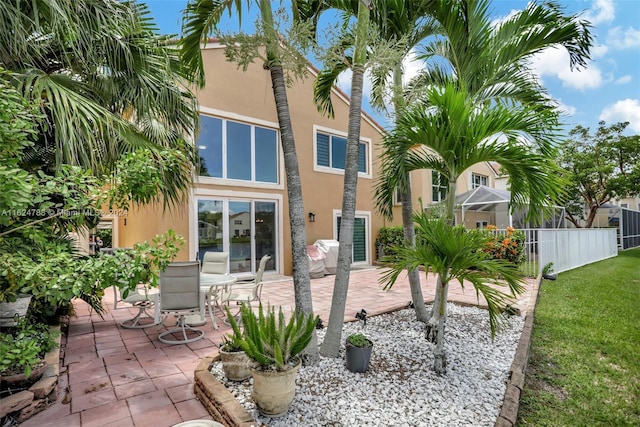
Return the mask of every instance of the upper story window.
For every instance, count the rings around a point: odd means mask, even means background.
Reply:
[[[337,135],[323,130],[316,130],[315,135],[315,170],[330,172],[343,173],[346,163],[346,154],[347,140],[346,136]],[[370,157],[369,149],[370,145],[369,141],[361,140],[359,144],[358,169],[359,174],[366,176],[370,176],[369,155]]]
[[[445,176],[440,173],[436,171],[432,171],[432,202],[437,202],[444,201],[446,197],[448,186],[448,182]]]
[[[247,181],[270,183],[278,183],[278,150],[277,131],[273,129],[205,115],[200,115],[200,131],[196,144],[200,157],[200,175],[218,178]]]
[[[472,188],[476,188],[480,186],[488,186],[488,177],[483,175],[472,173]]]

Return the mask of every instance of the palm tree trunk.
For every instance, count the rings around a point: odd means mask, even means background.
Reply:
[[[441,333],[444,334],[444,324],[440,330],[440,323],[444,321],[441,317],[442,310],[440,308],[443,304],[447,304],[448,284],[443,285],[442,277],[438,276],[436,284],[434,304],[426,328],[426,335],[429,340],[437,344],[439,339],[444,339],[444,335],[440,336]],[[448,192],[446,196],[447,212],[447,218],[453,226],[455,222],[455,197],[457,189],[457,176],[449,178],[449,183]]]
[[[411,192],[410,174],[406,172],[406,181],[407,185],[406,190],[401,193],[402,213],[404,240],[406,246],[415,247],[415,229],[412,217],[413,211]],[[417,321],[427,322],[429,318],[421,288],[419,273],[418,269],[408,270],[408,275],[411,293],[412,301],[416,315]],[[393,76],[394,82],[393,86],[394,100],[394,107],[396,115],[404,105],[402,78],[402,66],[399,64],[394,67]]]
[[[447,310],[447,301],[448,281],[442,285],[440,295],[439,302],[437,306],[438,316],[436,339],[436,344],[434,352],[434,370],[439,374],[444,374],[446,371],[447,360],[446,362],[446,354],[444,348],[444,334]]]
[[[351,102],[349,115],[348,138],[344,181],[342,211],[340,226],[338,259],[331,308],[327,330],[320,352],[324,356],[337,357],[341,338],[350,273],[350,268],[352,260],[353,236],[356,201],[358,150],[360,127],[360,107],[362,99],[362,88],[364,71],[362,67],[353,67]]]
[[[328,326],[320,352],[323,356],[337,357],[340,346],[349,281],[350,269],[352,258],[353,238],[358,170],[358,162],[361,120],[361,113],[364,71],[364,66],[366,62],[366,36],[368,31],[370,10],[361,1],[359,5],[351,90],[351,99],[349,111],[347,144],[344,177],[344,186],[337,267]]]
[[[312,313],[313,309],[308,261],[306,251],[306,233],[301,181],[293,131],[287,97],[286,86],[283,69],[279,59],[279,50],[277,38],[270,38],[267,47],[267,56],[270,61],[269,67],[281,136],[281,142],[284,158],[289,209],[289,217],[291,232],[292,256],[295,303],[295,309],[299,312]],[[303,353],[302,358],[305,365],[314,364],[319,360],[317,336],[314,332],[312,340]],[[269,29],[274,28],[270,0],[261,0],[263,22],[270,25]]]

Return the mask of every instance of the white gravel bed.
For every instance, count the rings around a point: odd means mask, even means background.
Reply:
[[[272,419],[260,416],[251,396],[251,379],[238,383],[226,380],[219,362],[212,367],[213,375],[226,386],[257,421],[269,426],[494,426],[505,394],[508,371],[513,360],[524,322],[521,316],[510,317],[492,341],[487,311],[472,307],[464,307],[448,304],[449,311],[445,334],[445,344],[448,360],[448,371],[442,377],[433,371],[433,345],[424,339],[424,325],[416,321],[413,309],[369,318],[363,331],[360,323],[345,324],[340,358],[322,358],[317,366],[300,368],[296,382],[296,395],[288,413],[281,417]],[[361,374],[350,373],[346,368],[344,358],[344,339],[348,334],[362,331],[375,343],[368,372]],[[324,331],[319,331],[319,342],[324,338]]]

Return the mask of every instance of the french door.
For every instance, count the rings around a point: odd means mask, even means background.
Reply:
[[[276,201],[243,199],[207,198],[197,198],[198,255],[200,260],[206,251],[225,252],[230,252],[230,274],[255,273],[260,259],[265,255],[270,255],[272,259],[267,263],[266,270],[275,270],[278,261],[277,244],[277,205]]]

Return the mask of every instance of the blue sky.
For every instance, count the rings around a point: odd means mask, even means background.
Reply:
[[[580,13],[593,24],[594,44],[590,61],[587,68],[579,71],[570,71],[568,64],[568,56],[564,50],[550,49],[537,56],[531,65],[533,70],[565,112],[564,122],[568,130],[579,125],[595,129],[601,119],[610,124],[621,121],[630,121],[627,134],[640,134],[640,0],[573,0],[559,2],[565,9],[565,13]],[[179,34],[181,14],[187,0],[148,0],[147,4],[162,34]],[[522,0],[494,0],[491,6],[493,19],[498,20],[525,6],[527,2]],[[384,125],[388,124],[385,115],[366,106],[362,107]],[[408,76],[414,75],[420,66],[417,62],[407,62],[406,67]],[[349,94],[350,76],[345,73],[338,84]],[[251,15],[243,17],[244,26],[253,24],[254,19]],[[232,17],[228,25],[235,26],[236,19]],[[365,92],[371,87],[365,83]]]

